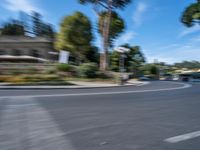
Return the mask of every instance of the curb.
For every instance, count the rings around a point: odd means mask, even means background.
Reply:
[[[143,82],[139,82],[137,83],[133,83],[125,85],[119,85],[103,86],[72,86],[74,85],[70,86],[7,86],[3,85],[5,86],[0,86],[0,90],[13,90],[11,89],[16,90],[16,89],[23,90],[30,90],[34,89],[32,90],[41,89],[50,89],[48,90],[53,89],[85,89],[100,88],[117,88],[121,87],[136,86],[140,86],[145,85],[150,83]]]

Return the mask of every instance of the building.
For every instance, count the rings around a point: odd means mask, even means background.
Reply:
[[[18,36],[5,36],[1,35],[0,38],[0,62],[14,61],[15,62],[21,61],[41,62],[49,61],[56,58],[55,57],[54,55],[53,57],[51,52],[54,51],[53,46],[53,41],[48,38],[42,37],[38,37]]]

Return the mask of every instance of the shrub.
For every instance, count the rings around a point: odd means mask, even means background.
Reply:
[[[18,76],[14,76],[16,77],[11,77],[7,79],[7,82],[16,83],[24,83],[25,81],[22,77]]]
[[[72,71],[72,69],[73,69],[71,65],[67,64],[58,64],[57,67],[58,71],[67,72]]]
[[[15,70],[10,73],[15,76],[18,75],[22,74],[22,71],[18,70]]]
[[[60,80],[59,76],[55,75],[41,75],[43,76],[39,75],[35,75],[33,76],[25,76],[23,77],[26,82],[34,82],[49,81],[56,81]]]
[[[8,81],[10,77],[8,76],[0,76],[0,82],[7,82]]]
[[[150,73],[154,75],[156,75],[160,72],[159,71],[158,67],[154,66],[152,66],[150,70]]]
[[[49,69],[48,69],[44,72],[47,74],[56,74],[56,70],[53,68]]]
[[[47,76],[43,76],[41,79],[41,80],[46,81],[59,81],[60,80],[59,76],[55,75],[45,75]]]
[[[40,70],[34,67],[31,67],[26,70],[26,74],[36,74],[40,72]]]
[[[114,77],[111,73],[103,71],[98,71],[97,73],[97,77],[103,79],[110,79]]]
[[[82,64],[82,65],[78,67],[79,75],[81,77],[92,78],[96,77],[96,73],[98,70],[98,68],[96,64],[94,63],[86,63]]]

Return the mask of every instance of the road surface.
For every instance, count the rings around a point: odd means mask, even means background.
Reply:
[[[173,82],[161,82],[157,81],[143,86],[136,86],[109,88],[78,89],[34,90],[0,90],[0,150],[198,150],[200,146],[200,84],[188,84]]]

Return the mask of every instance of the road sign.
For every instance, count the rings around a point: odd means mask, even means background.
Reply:
[[[59,63],[63,63],[68,64],[69,57],[69,53],[70,52],[66,51],[61,50],[59,54]]]

